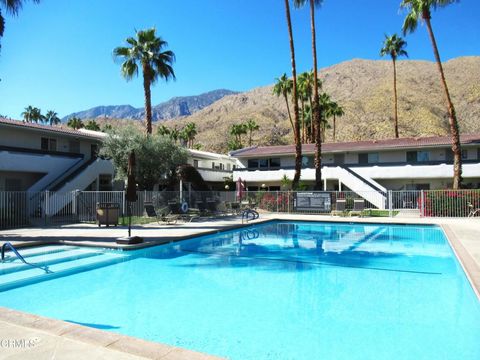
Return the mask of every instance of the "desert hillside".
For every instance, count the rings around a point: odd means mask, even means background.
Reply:
[[[324,90],[344,108],[345,115],[337,121],[337,141],[388,138],[393,136],[392,97],[392,65],[390,61],[360,60],[356,59],[320,70]],[[267,144],[292,142],[292,137],[284,100],[271,94],[273,85],[254,89],[248,92],[226,96],[192,115],[166,122],[167,125],[176,125],[180,127],[187,122],[195,122],[199,131],[197,139],[207,150],[225,151],[228,138],[228,130],[231,125],[253,117],[262,128],[255,135],[255,144]],[[398,62],[399,130],[401,136],[443,135],[448,133],[448,120],[438,72],[434,62],[404,60]],[[480,131],[480,57],[462,57],[444,63],[447,80],[458,115],[461,132],[466,133]],[[327,141],[331,141],[332,135],[330,129],[327,135]]]

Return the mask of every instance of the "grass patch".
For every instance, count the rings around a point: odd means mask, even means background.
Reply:
[[[369,210],[365,210],[365,214],[366,216],[375,217],[389,217],[389,215],[390,215],[388,210],[370,209]],[[392,215],[395,216],[400,212],[398,211],[392,211]]]

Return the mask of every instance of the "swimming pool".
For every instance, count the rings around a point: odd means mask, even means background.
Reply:
[[[234,359],[480,359],[480,304],[440,228],[435,226],[293,222],[284,221],[257,225],[244,229],[204,236],[182,242],[129,252],[61,246],[26,249],[20,252],[29,260],[50,269],[50,275],[39,269],[27,268],[15,261],[0,264],[0,305],[19,310]]]

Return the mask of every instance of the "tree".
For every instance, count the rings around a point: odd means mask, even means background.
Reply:
[[[189,148],[193,148],[193,146],[194,140],[197,134],[196,124],[192,122],[188,123],[187,123],[183,129],[184,135],[185,135],[185,139],[187,143],[187,147]]]
[[[44,120],[44,116],[41,114],[41,110],[39,108],[28,105],[21,114],[25,122],[29,122],[30,123],[34,122],[36,123],[41,122]]]
[[[52,125],[56,125],[60,123],[61,121],[56,112],[52,110],[49,110],[44,117],[45,122],[52,126]]]
[[[180,132],[177,128],[176,126],[172,129],[170,129],[170,131],[168,135],[171,141],[173,141],[175,145],[177,144],[178,140],[180,137]]]
[[[5,19],[2,14],[2,8],[4,8],[5,12],[14,16],[17,16],[22,7],[24,2],[26,1],[23,0],[1,0],[0,3],[0,38],[2,38],[4,34],[5,26]],[[39,3],[41,1],[39,0],[31,0],[35,3]],[[0,43],[0,47],[1,49],[1,45]]]
[[[311,35],[313,67],[314,79],[313,113],[313,118],[315,137],[315,157],[314,161],[315,165],[315,183],[314,190],[322,190],[321,169],[321,145],[322,141],[321,128],[321,123],[322,119],[319,96],[318,73],[317,59],[316,40],[315,13],[315,7],[321,6],[324,0],[308,0],[310,8]],[[304,6],[307,0],[294,0],[294,4],[297,8]]]
[[[442,64],[438,48],[431,24],[431,10],[440,7],[445,7],[457,1],[455,0],[402,0],[400,7],[406,9],[408,13],[404,21],[403,28],[404,35],[414,32],[418,25],[420,19],[425,22],[432,45],[433,50],[445,95],[449,117],[449,122],[452,141],[452,149],[454,160],[453,190],[461,188],[462,182],[462,165],[461,150],[459,128],[455,109],[449,92]]]
[[[107,123],[107,124],[104,125],[101,130],[103,132],[109,132],[113,130],[113,129],[112,125]]]
[[[292,93],[293,81],[289,79],[285,73],[279,78],[275,78],[276,82],[273,88],[273,93],[278,97],[283,96],[286,103],[288,115],[294,137],[295,139],[295,127],[293,122],[289,105],[289,101],[288,96]]]
[[[174,53],[170,50],[162,51],[168,44],[161,37],[157,37],[155,27],[147,30],[136,31],[136,38],[130,37],[125,40],[129,46],[115,48],[113,52],[115,59],[122,59],[121,71],[124,78],[128,81],[138,74],[138,68],[142,67],[144,92],[145,100],[145,112],[146,130],[147,134],[152,134],[151,87],[160,77],[167,81],[171,78],[176,79],[172,65],[175,59]]]
[[[290,8],[289,0],[284,0],[286,16],[289,38],[290,52],[291,56],[292,74],[292,93],[294,113],[294,123],[295,145],[295,170],[294,177],[292,183],[292,188],[296,189],[300,180],[302,163],[302,145],[300,137],[300,129],[299,110],[297,92],[297,80],[296,69],[295,54],[293,34],[291,21]]]
[[[100,131],[100,127],[95,120],[90,120],[84,125],[85,129],[95,131]]]
[[[322,93],[319,97],[319,98],[321,113],[320,129],[321,139],[322,142],[325,141],[326,135],[326,130],[329,126],[328,125],[328,118],[331,113],[332,103],[333,103],[330,97],[331,96],[326,93]]]
[[[105,139],[100,150],[100,155],[111,158],[116,170],[116,175],[118,179],[126,179],[127,174],[128,154],[133,150],[136,156],[136,180],[141,190],[152,190],[154,185],[166,178],[171,179],[175,174],[176,169],[179,165],[187,163],[188,155],[186,151],[172,142],[168,137],[156,135],[145,136],[138,129],[133,126],[126,126],[128,127],[114,129]]]
[[[254,119],[250,119],[245,123],[246,129],[249,133],[249,146],[252,146],[252,133],[253,131],[257,131],[261,128],[260,127],[256,122]]]
[[[344,111],[342,107],[338,105],[339,104],[333,101],[328,105],[327,110],[327,117],[333,117],[333,141],[336,141],[336,119],[337,117],[341,117],[344,115]]]
[[[229,144],[230,151],[231,150],[235,150],[243,147],[241,135],[247,134],[247,130],[246,125],[242,123],[243,124],[232,124],[230,130],[230,135],[234,136],[234,141]],[[232,149],[235,148],[237,149]]]
[[[67,126],[73,128],[71,129],[77,130],[84,127],[82,120],[76,117],[73,117],[69,119],[67,123]]]
[[[396,61],[399,56],[408,56],[407,52],[404,49],[407,44],[401,37],[396,34],[390,35],[392,36],[385,35],[385,38],[383,46],[380,52],[380,55],[383,56],[389,55],[391,57],[393,64],[393,79],[394,101],[394,130],[395,138],[399,138],[398,125],[398,107],[396,77]]]
[[[171,132],[170,128],[162,124],[157,129],[157,134],[163,136],[169,136]]]

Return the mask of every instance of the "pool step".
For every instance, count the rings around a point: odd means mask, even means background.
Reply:
[[[28,248],[17,248],[17,251],[26,259],[32,256],[36,256],[44,254],[60,253],[62,252],[71,250],[73,247],[62,245],[55,245],[51,246],[34,247]],[[5,258],[16,258],[12,251],[11,252],[7,246],[5,253]]]
[[[97,255],[54,264],[48,266],[49,273],[41,269],[32,267],[29,269],[18,272],[14,272],[0,275],[0,292],[35,283],[86,271],[93,269],[111,265],[133,259],[134,257],[122,254],[106,253],[99,253],[93,252]]]
[[[88,251],[84,249],[79,249],[75,248],[73,249],[55,252],[41,253],[24,258],[28,263],[43,267],[64,262],[90,257],[97,256],[102,253],[98,252]],[[23,263],[18,257],[11,257],[5,262],[1,263],[0,268],[0,275],[33,269],[30,265]]]

